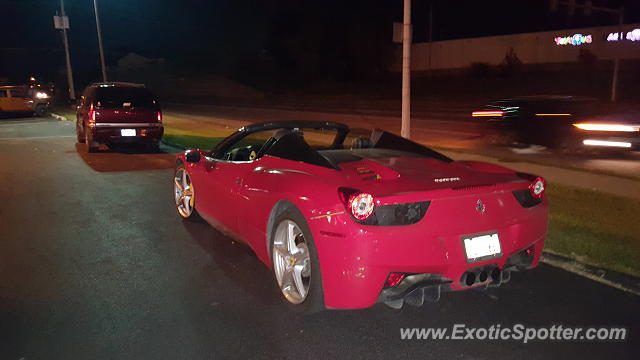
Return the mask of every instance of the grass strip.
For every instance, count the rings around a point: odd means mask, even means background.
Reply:
[[[567,256],[588,264],[640,277],[640,200],[612,195],[593,190],[582,189],[558,184],[551,184],[546,192],[550,205],[550,219],[546,247],[556,253]]]

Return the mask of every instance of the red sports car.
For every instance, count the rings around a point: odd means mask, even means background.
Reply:
[[[382,130],[358,130],[332,122],[291,121],[254,124],[241,128],[210,151],[188,150],[178,155],[174,181],[175,202],[179,214],[186,219],[202,219],[250,246],[261,261],[273,270],[276,281],[286,301],[294,308],[310,312],[325,308],[348,309],[369,307],[381,301],[397,309],[404,304],[421,305],[425,300],[438,301],[441,292],[500,285],[510,279],[510,272],[534,268],[538,263],[547,230],[548,205],[544,196],[545,182],[542,178],[482,162],[456,161],[419,144]]]

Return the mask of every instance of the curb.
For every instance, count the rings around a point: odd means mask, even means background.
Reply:
[[[554,267],[562,269],[606,285],[635,295],[640,297],[640,278],[630,275],[614,271],[604,269],[591,265],[560,255],[544,251],[540,260],[544,263]]]
[[[51,116],[58,120],[63,121],[68,121],[68,119],[64,116],[59,115],[54,113],[50,113],[50,117]]]
[[[187,149],[187,147],[168,141],[161,139],[161,143],[165,144],[164,145],[178,149],[182,151]]]

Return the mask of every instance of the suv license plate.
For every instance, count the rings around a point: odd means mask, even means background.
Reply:
[[[121,136],[126,137],[136,136],[136,130],[134,129],[121,129]]]

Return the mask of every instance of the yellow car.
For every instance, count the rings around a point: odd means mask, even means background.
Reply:
[[[0,86],[0,113],[32,113],[38,116],[43,116],[47,115],[49,111],[50,97],[45,91],[27,86]]]

